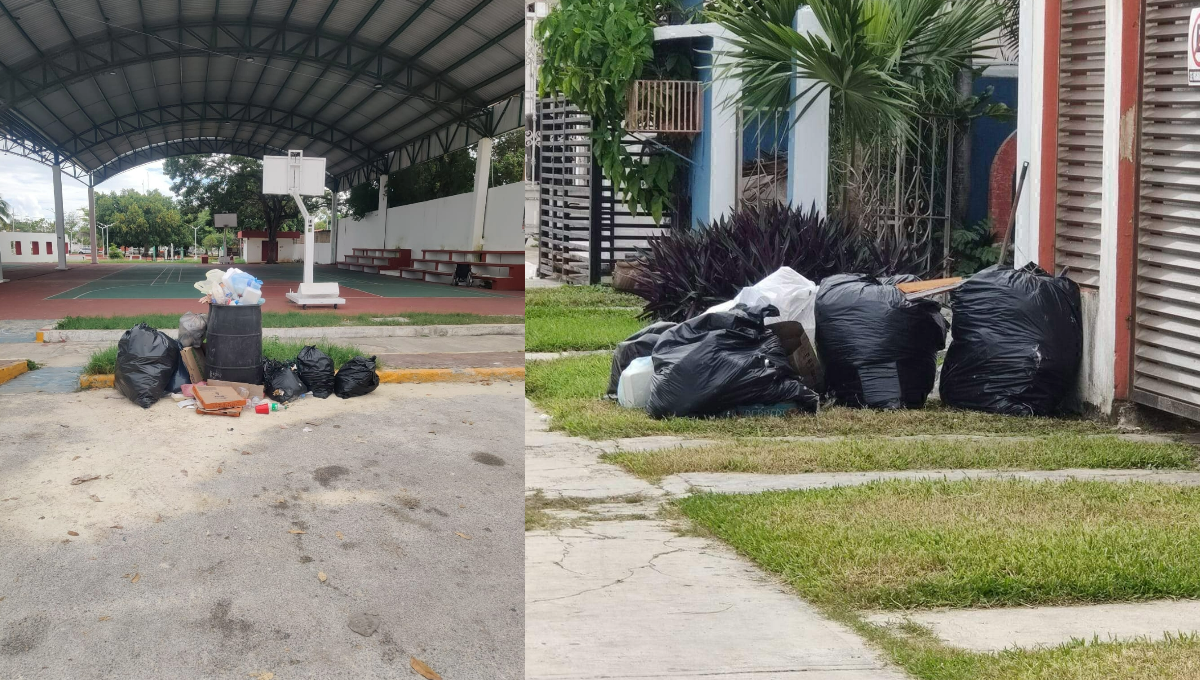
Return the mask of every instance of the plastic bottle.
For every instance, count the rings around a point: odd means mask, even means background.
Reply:
[[[246,284],[242,293],[242,303],[248,305],[254,305],[261,304],[262,297],[261,292],[262,281],[252,277]]]

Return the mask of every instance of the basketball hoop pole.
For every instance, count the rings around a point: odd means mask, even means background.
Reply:
[[[304,219],[305,254],[304,259],[304,283],[309,284],[314,283],[314,259],[315,255],[314,234],[314,222],[307,210],[298,189],[292,188],[290,194],[296,202],[300,212]]]

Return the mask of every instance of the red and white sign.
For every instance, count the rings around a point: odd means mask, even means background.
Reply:
[[[1192,8],[1190,15],[1188,34],[1188,52],[1187,56],[1188,66],[1188,85],[1193,86],[1200,85],[1200,8]]]

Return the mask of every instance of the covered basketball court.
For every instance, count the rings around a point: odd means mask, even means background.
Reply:
[[[491,138],[522,126],[524,13],[522,4],[506,0],[193,0],[186,3],[131,0],[0,0],[0,150],[33,159],[53,168],[58,265],[5,266],[0,291],[0,318],[48,318],[52,316],[186,310],[198,307],[192,282],[201,279],[204,266],[105,263],[99,260],[93,209],[90,263],[66,262],[62,181],[80,181],[89,187],[89,205],[94,207],[94,186],[126,169],[180,154],[225,153],[259,158],[297,149],[326,159],[326,186],[337,193],[392,171],[478,143],[477,191],[486,194]],[[520,313],[521,297],[319,267],[315,279],[340,283],[350,312],[455,311],[503,314]],[[300,281],[299,265],[253,266],[275,310],[287,309],[282,293]]]

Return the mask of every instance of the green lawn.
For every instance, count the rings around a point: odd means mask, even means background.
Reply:
[[[606,454],[602,458],[646,479],[656,480],[668,475],[686,472],[727,472],[785,474],[817,472],[929,469],[1020,469],[1050,470],[1070,468],[1108,468],[1123,469],[1144,468],[1181,469],[1194,467],[1195,449],[1187,444],[1132,441],[1109,435],[1052,434],[1038,438],[970,438],[908,439],[865,437],[810,441],[789,441],[742,439],[716,445]]]
[[[547,352],[610,349],[646,324],[638,318],[643,301],[639,298],[601,286],[564,286],[558,288],[530,290],[526,292],[526,352]]]
[[[335,312],[269,312],[263,311],[263,328],[362,326],[454,325],[481,324],[523,324],[525,318],[521,316],[491,316],[463,313],[443,314],[419,312],[407,312],[396,315],[372,314],[343,314]],[[60,330],[125,330],[143,322],[155,328],[166,330],[178,327],[180,314],[144,314],[133,316],[72,316],[61,319],[55,327]],[[398,321],[393,317],[403,317],[405,321]]]
[[[295,359],[301,349],[309,343],[286,341],[275,338],[263,338],[263,358],[285,361]],[[86,375],[113,374],[115,370],[117,351],[115,344],[108,348],[94,352],[82,372]],[[362,356],[364,352],[353,346],[317,341],[316,346],[333,360],[336,369],[340,368],[345,362],[356,356]],[[377,369],[383,366],[377,363]]]
[[[856,610],[1094,603],[1177,597],[1200,598],[1200,489],[1166,485],[1089,482],[1043,483],[1015,480],[888,482],[855,487],[739,495],[699,494],[677,501],[684,514],[769,570],[785,579],[804,597],[819,604]]]
[[[526,395],[539,407],[552,416],[550,427],[577,436],[599,439],[660,435],[679,435],[696,437],[845,436],[898,436],[944,434],[1026,435],[1111,433],[1112,428],[1104,424],[1082,419],[1060,418],[1023,418],[949,409],[934,401],[921,410],[879,411],[838,407],[826,409],[817,415],[767,416],[728,418],[675,418],[656,420],[641,411],[620,408],[615,402],[601,398],[606,388],[611,365],[610,355],[588,355],[548,361],[527,362]]]

